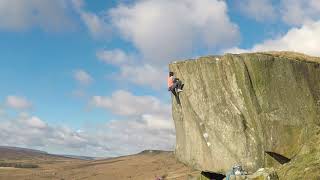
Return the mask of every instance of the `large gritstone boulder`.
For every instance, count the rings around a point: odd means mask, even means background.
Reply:
[[[308,148],[308,142],[315,135],[320,124],[320,58],[311,57],[301,54],[286,52],[264,52],[266,53],[228,54],[221,56],[209,56],[196,59],[177,62],[169,65],[169,69],[185,84],[184,91],[180,93],[178,99],[172,97],[172,110],[176,131],[176,142],[175,155],[181,161],[199,170],[226,173],[234,164],[240,164],[249,172],[254,172],[263,167],[277,167],[297,157],[301,151]]]

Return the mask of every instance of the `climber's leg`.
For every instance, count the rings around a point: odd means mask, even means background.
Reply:
[[[175,90],[175,86],[174,85],[170,87],[169,86],[169,91],[172,92],[172,93],[175,97],[177,95]]]
[[[176,91],[176,86],[178,85],[173,85],[173,86],[169,88],[169,89],[175,97],[176,100],[178,104],[181,104],[178,93],[177,92],[179,91]]]
[[[177,94],[175,90],[176,89],[171,89],[172,94],[175,96],[177,96]]]
[[[179,85],[178,81],[176,81],[173,83],[172,90],[173,91],[175,91],[175,93]]]
[[[177,92],[182,92],[182,90],[183,86],[181,81],[179,79],[176,83],[176,86]]]

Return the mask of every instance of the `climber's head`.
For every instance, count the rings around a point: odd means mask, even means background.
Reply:
[[[175,74],[173,72],[169,72],[169,77],[173,76]]]

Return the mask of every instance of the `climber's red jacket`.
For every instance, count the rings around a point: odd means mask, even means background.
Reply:
[[[168,77],[168,81],[167,79],[168,84],[168,88],[172,87],[174,82],[174,76],[172,76]]]

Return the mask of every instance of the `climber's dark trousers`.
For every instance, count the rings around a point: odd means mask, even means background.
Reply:
[[[182,85],[182,82],[179,80],[178,80],[175,82],[174,83],[172,87],[173,90],[177,89],[181,89]]]
[[[176,80],[178,81],[174,82],[173,86],[171,86],[169,90],[176,96],[177,95],[176,90],[177,89],[181,89],[182,87],[182,82],[180,80]]]
[[[183,87],[183,85],[181,81],[179,80],[178,80],[174,82],[173,87],[172,85],[169,89],[175,97],[175,98],[177,102],[177,104],[181,104],[179,96],[177,92],[176,93],[176,89],[182,89]]]
[[[175,90],[174,89],[170,89],[170,90],[174,96],[177,96],[177,94]]]

